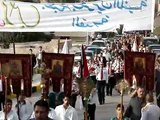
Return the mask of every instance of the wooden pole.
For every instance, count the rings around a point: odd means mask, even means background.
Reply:
[[[85,109],[84,116],[84,120],[88,120],[88,100],[86,96],[87,96],[87,86],[85,81],[84,88],[84,92],[85,90],[84,97],[84,101]]]
[[[13,39],[13,53],[16,54],[15,49],[15,41]]]
[[[20,118],[20,114],[19,101],[18,100],[19,96],[20,95],[16,94],[17,100],[17,113],[19,120],[21,120]]]
[[[125,91],[121,90],[121,118],[123,118],[123,98],[124,92]]]
[[[58,46],[57,53],[61,52],[59,51],[60,47],[60,39],[58,39]]]
[[[7,78],[5,76],[5,107],[6,107],[7,103],[7,87],[8,81],[7,83]],[[7,120],[7,113],[6,108],[5,109],[5,119],[3,120]]]
[[[84,116],[84,120],[88,120],[88,106],[87,108],[88,102],[87,101],[89,100],[86,99],[84,100],[85,104],[85,109]]]

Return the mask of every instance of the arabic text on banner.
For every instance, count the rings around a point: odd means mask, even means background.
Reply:
[[[90,31],[88,32],[101,31],[115,31],[120,25],[124,25],[124,31],[135,30],[153,30],[154,6],[154,0],[109,0],[107,1],[101,1],[82,3],[71,3],[67,4],[49,3],[29,3],[10,1],[0,1],[0,31],[19,32],[46,32],[50,31],[65,32],[69,32],[73,31],[76,32],[80,31],[83,32]]]

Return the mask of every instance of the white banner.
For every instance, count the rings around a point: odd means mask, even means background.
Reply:
[[[111,31],[115,31],[123,23],[125,31],[136,30],[153,30],[154,8],[155,4],[154,0],[108,0],[106,1],[101,1],[82,3],[59,4],[51,3],[45,3],[41,4],[37,3],[31,3],[4,1],[0,1],[0,31],[15,32],[47,32],[51,31],[68,32],[74,31],[78,32],[79,31],[84,32],[107,31],[105,32]]]

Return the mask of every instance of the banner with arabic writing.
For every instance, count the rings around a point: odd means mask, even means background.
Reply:
[[[55,31],[64,32],[79,31],[83,32],[90,31],[88,32],[101,31],[115,31],[120,25],[124,25],[124,31],[137,30],[153,30],[154,9],[155,3],[154,5],[154,0],[113,0],[101,1],[82,3],[69,3],[64,4],[52,3],[29,3],[10,1],[5,1],[1,0],[0,3],[0,31],[19,32],[40,32]]]

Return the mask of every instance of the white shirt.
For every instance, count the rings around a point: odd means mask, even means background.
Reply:
[[[147,103],[145,107],[142,108],[141,113],[141,119],[139,120],[159,120],[160,116],[160,108],[156,105],[152,103]]]
[[[95,72],[96,66],[97,68],[96,64],[92,63],[90,64],[88,64],[88,68],[90,75],[91,76],[95,76],[96,75]]]
[[[74,66],[73,68],[73,72],[76,76],[77,77],[79,78],[80,76],[80,70],[79,72],[80,66]]]
[[[79,90],[79,86],[76,80],[73,79],[72,82],[72,91],[77,92],[78,94]]]
[[[132,82],[132,87],[130,88],[136,89],[137,87],[137,83],[136,79],[133,79]]]
[[[60,92],[64,92],[64,83],[60,85]]]
[[[102,80],[105,80],[107,84],[108,82],[108,69],[105,67],[103,67],[103,76]],[[101,81],[101,68],[97,68],[96,71],[97,75],[96,76],[97,81]]]
[[[32,108],[32,104],[26,101],[26,103],[25,104],[21,103],[19,103],[19,116],[21,120],[28,120],[30,117],[32,113],[33,109]],[[17,107],[16,109],[18,110]]]
[[[37,57],[37,59],[42,60],[42,51],[39,51]]]
[[[122,72],[123,68],[123,61],[121,60],[117,60],[117,59],[113,62],[112,67],[115,71],[115,73],[117,73]]]
[[[48,115],[48,117],[54,120],[58,120],[58,118],[57,118],[55,110],[52,108],[51,107]],[[35,118],[35,113],[34,110],[30,118],[31,120],[31,118]]]
[[[7,120],[19,120],[18,117],[17,113],[12,110],[7,114]],[[5,119],[5,115],[3,111],[0,111],[0,120],[4,120]]]
[[[73,109],[73,107],[69,105],[67,109],[65,109],[63,105],[60,105],[56,107],[55,110],[56,114],[58,118],[58,120],[78,120],[78,118],[77,111],[76,111],[74,107]]]
[[[88,104],[97,104],[98,102],[98,97],[96,88],[93,88],[91,92],[89,97],[89,101]]]

